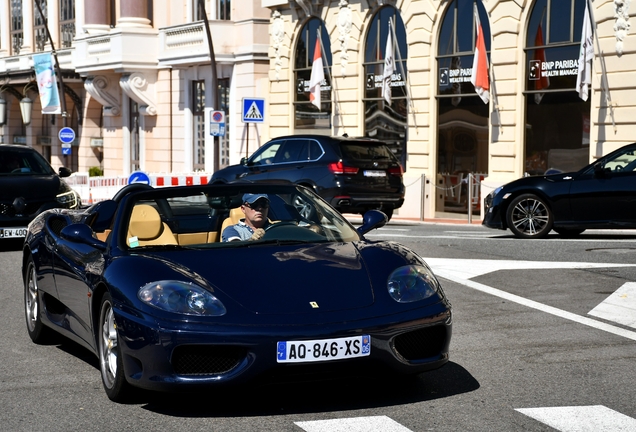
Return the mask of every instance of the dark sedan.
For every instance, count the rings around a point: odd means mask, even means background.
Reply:
[[[378,211],[368,211],[357,229],[311,190],[293,184],[231,184],[156,188],[140,184],[128,185],[111,199],[80,210],[51,210],[39,215],[30,225],[23,252],[23,271],[26,324],[29,336],[35,343],[46,343],[54,330],[87,348],[98,357],[105,392],[113,401],[125,400],[132,386],[154,390],[179,390],[226,385],[283,375],[371,371],[414,374],[440,367],[447,362],[452,329],[451,305],[435,276],[425,262],[409,248],[395,242],[367,240],[363,234],[386,223],[386,216]],[[221,242],[221,233],[227,226],[246,225],[245,216],[258,213],[267,219],[258,238]],[[310,219],[301,216],[292,203],[302,201],[312,209]]]
[[[390,220],[394,211],[402,206],[404,199],[403,170],[398,160],[385,143],[373,139],[338,136],[308,135],[280,136],[264,144],[251,156],[242,160],[240,164],[227,167],[213,174],[210,183],[224,183],[240,180],[258,181],[265,180],[286,180],[312,189],[339,211],[343,213],[358,213],[363,214],[370,209],[378,209],[385,213]]]
[[[72,174],[68,168],[60,167],[58,175],[44,158],[37,151],[32,148],[20,145],[0,145],[0,239],[24,238],[27,231],[27,226],[39,213],[52,208],[78,208],[81,203],[79,195],[68,186],[60,177],[67,177]]]
[[[552,229],[563,236],[575,236],[587,229],[636,229],[636,143],[622,147],[576,172],[526,177],[514,181],[496,189],[485,198],[485,213],[483,225],[498,229],[510,229],[518,238],[545,238]]]

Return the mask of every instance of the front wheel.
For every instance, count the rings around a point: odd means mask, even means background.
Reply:
[[[516,237],[529,239],[534,238],[545,238],[552,228],[554,221],[551,211],[544,200],[533,194],[524,194],[514,199],[509,206],[506,214],[508,226]]]
[[[126,380],[124,375],[123,362],[119,344],[117,327],[114,316],[112,298],[109,293],[105,293],[101,302],[98,327],[99,331],[98,339],[100,367],[103,385],[107,395],[112,401],[119,402],[125,401],[131,394],[131,387]]]
[[[52,339],[53,331],[42,323],[40,315],[41,311],[39,292],[37,278],[37,274],[33,258],[30,256],[27,262],[24,282],[25,315],[28,333],[33,342],[39,344],[46,344]]]

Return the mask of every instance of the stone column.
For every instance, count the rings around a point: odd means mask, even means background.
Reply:
[[[120,2],[120,17],[117,24],[117,27],[131,27],[150,28],[150,21],[147,17],[148,15],[147,0],[127,0]]]
[[[2,0],[0,3],[0,55],[5,56],[9,55],[11,51],[11,34],[10,5],[8,1]]]
[[[34,7],[33,0],[22,0],[23,28],[23,40],[21,48],[21,53],[28,52],[33,52],[34,44]]]
[[[90,34],[99,34],[108,33],[110,29],[108,10],[108,2],[103,0],[84,0],[84,21],[83,30]],[[76,16],[78,11],[76,7]]]
[[[53,42],[53,46],[57,49],[61,48],[60,43],[60,32],[59,9],[59,0],[47,0],[47,10],[42,12],[47,15],[47,25]],[[46,43],[47,49],[51,49],[49,39]],[[37,8],[33,13],[39,14]]]

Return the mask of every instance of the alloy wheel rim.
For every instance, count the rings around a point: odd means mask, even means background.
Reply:
[[[25,304],[27,320],[27,324],[30,331],[34,332],[38,316],[38,289],[34,266],[30,266],[28,272],[27,288],[25,292]]]
[[[528,199],[518,202],[512,214],[512,221],[516,229],[519,231],[529,235],[536,235],[546,228],[549,220],[548,210],[542,202],[534,199]]]
[[[117,372],[118,341],[115,321],[113,311],[109,302],[104,305],[105,310],[103,313],[104,318],[102,323],[101,342],[101,367],[105,382],[109,388],[113,386]]]

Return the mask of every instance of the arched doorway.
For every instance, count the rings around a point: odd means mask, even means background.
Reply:
[[[408,49],[404,24],[398,10],[391,6],[384,6],[378,10],[371,21],[365,43],[364,61],[365,87],[363,100],[364,106],[364,135],[386,142],[403,166],[406,170],[408,118],[408,94],[406,86],[407,74],[406,63],[408,56]],[[387,83],[390,88],[390,98],[383,90],[385,70],[385,58],[390,55],[394,60],[393,70]]]
[[[437,116],[438,146],[437,150],[436,217],[442,217],[467,214],[470,207],[473,214],[478,214],[480,210],[479,182],[484,178],[488,171],[489,107],[477,94],[471,81],[476,35],[476,22],[473,8],[476,5],[488,55],[490,51],[490,28],[487,14],[480,0],[451,0],[443,17],[438,40],[437,61],[438,73]]]
[[[581,34],[586,0],[537,0],[534,4],[528,21],[526,40],[526,76],[524,96],[526,105],[524,172],[529,175],[540,175],[549,170],[574,171],[586,165],[589,161],[590,100],[584,101],[578,95],[576,85]]]

